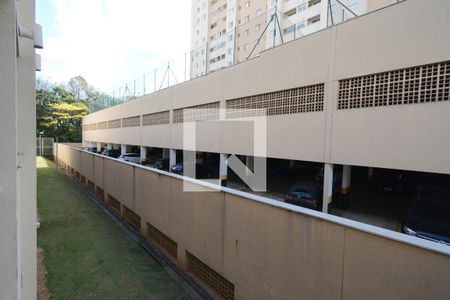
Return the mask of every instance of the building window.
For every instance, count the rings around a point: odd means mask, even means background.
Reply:
[[[297,30],[300,30],[305,27],[305,21],[301,21],[303,22],[299,22],[297,25]]]
[[[250,1],[249,0],[245,2],[245,7],[248,8],[250,7]]]
[[[257,9],[256,12],[256,17],[260,16],[261,14],[262,16],[262,10],[261,9]]]
[[[250,17],[248,14],[246,17],[245,15],[244,23],[245,23],[249,22],[250,18]]]
[[[302,12],[306,10],[306,3],[304,3],[302,4],[297,7],[297,11],[298,13]]]
[[[244,45],[244,50],[246,51],[250,49],[248,48],[250,48],[248,43],[247,43]]]
[[[244,31],[244,36],[248,36],[249,34],[249,30],[248,29]]]
[[[261,24],[257,24],[255,27],[255,31],[257,32],[260,31],[261,27]]]

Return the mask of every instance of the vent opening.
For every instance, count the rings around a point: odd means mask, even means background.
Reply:
[[[191,272],[208,286],[220,296],[224,299],[230,300],[234,299],[234,284],[229,281],[221,275],[215,271],[193,255],[187,251],[188,267]]]
[[[169,253],[172,257],[176,259],[177,257],[177,243],[171,239],[166,235],[160,231],[155,227],[148,223],[147,222],[147,227],[148,237],[158,245]]]

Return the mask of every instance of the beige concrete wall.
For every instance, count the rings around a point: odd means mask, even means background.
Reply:
[[[450,293],[450,250],[445,246],[364,224],[255,196],[226,189],[217,192],[213,186],[207,187],[199,181],[189,181],[190,187],[195,186],[204,192],[184,192],[181,177],[89,153],[97,160],[103,160],[105,181],[114,184],[125,193],[109,188],[108,192],[140,216],[142,224],[150,223],[178,244],[178,262],[182,264],[184,250],[188,251],[235,285],[235,299],[446,299]],[[71,151],[66,145],[58,145],[61,153]],[[134,175],[133,190],[129,188],[129,180]],[[66,163],[71,164],[70,156],[61,155],[67,159]]]
[[[0,88],[2,95],[0,114],[0,134],[5,141],[0,145],[3,155],[0,156],[0,163],[2,167],[0,174],[0,194],[2,205],[0,212],[0,219],[2,223],[0,231],[1,244],[0,249],[0,288],[4,298],[15,299],[19,282],[16,277],[19,252],[19,247],[17,238],[20,221],[16,219],[17,199],[16,154],[17,153],[16,136],[16,121],[15,117],[16,111],[16,78],[8,74],[15,74],[16,70],[15,38],[14,5],[14,0],[0,2],[0,35],[2,39],[0,46],[0,75],[2,79],[0,82]]]
[[[104,190],[104,169],[103,171],[104,165],[104,159],[100,158],[102,157],[95,156],[94,159],[94,179],[93,181],[95,184],[97,186],[103,190]]]
[[[2,141],[0,148],[2,155],[0,159],[0,221],[1,225],[0,234],[0,299],[32,299],[36,297],[36,169],[35,104],[35,67],[34,44],[32,40],[17,37],[17,26],[32,30],[35,23],[35,0],[16,1],[12,0],[0,1],[0,92],[0,134]]]
[[[104,179],[105,193],[108,193],[116,199],[120,201],[131,210],[135,210],[134,203],[134,172],[133,167],[113,160],[104,160],[104,172],[103,177]]]
[[[94,160],[95,160],[94,156],[84,152],[81,152],[80,157],[80,171],[86,179],[93,182],[94,180],[94,166],[95,168]]]
[[[431,6],[427,1],[408,0],[338,25],[264,52],[257,58],[175,86],[160,92],[86,116],[83,122],[87,124],[134,115],[220,101],[224,107],[225,100],[325,82],[325,111],[321,113],[306,113],[268,117],[267,155],[275,157],[411,170],[446,173],[450,173],[450,164],[443,163],[450,147],[447,130],[450,117],[449,103],[437,103],[404,105],[346,110],[336,110],[338,80],[357,76],[450,60],[450,40],[444,38],[448,33],[449,23],[447,13],[450,9],[450,2],[443,0],[435,0]],[[120,143],[182,149],[182,130],[180,124],[168,124],[158,128],[97,130],[83,132],[83,140]],[[222,152],[245,154],[241,141],[249,138],[242,135],[246,128],[234,128],[233,132],[222,131],[219,137],[212,128],[205,127],[204,131],[210,140],[206,143],[200,143],[201,151]]]

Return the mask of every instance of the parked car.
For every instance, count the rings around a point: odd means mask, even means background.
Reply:
[[[405,218],[402,227],[402,232],[409,235],[436,242],[450,246],[450,194],[447,193],[433,192],[428,191],[419,195],[409,204]]]
[[[85,150],[90,152],[97,153],[97,147],[85,147],[87,148],[82,148]]]
[[[119,157],[121,153],[120,150],[114,149],[108,149],[110,150],[105,150],[101,153],[102,155],[114,158],[118,158]]]
[[[382,193],[387,193],[397,195],[401,194],[405,194],[413,190],[414,180],[411,174],[407,172],[398,170],[394,170],[376,169],[374,179],[375,186],[378,191]]]
[[[184,164],[182,163],[177,163],[176,165],[172,167],[170,171],[173,173],[180,175],[183,175],[184,168]]]
[[[195,173],[197,179],[208,178],[212,178],[213,174],[212,170],[206,167],[202,164],[195,164],[196,171],[196,175]],[[184,169],[186,165],[186,163],[177,163],[176,165],[171,168],[171,172],[180,175],[184,175]],[[191,162],[190,165],[194,165]]]
[[[291,187],[285,197],[285,202],[291,204],[317,210],[321,210],[322,208],[323,188],[321,183],[316,181],[303,181],[295,184]]]
[[[169,171],[169,159],[163,158],[157,160],[153,163],[153,167],[160,170]]]
[[[125,161],[139,164],[140,162],[140,155],[136,153],[126,153],[121,155],[117,158],[120,160],[124,160]]]
[[[298,182],[291,186],[288,192],[285,196],[285,202],[291,204],[313,209],[320,211],[322,210],[323,188],[323,183],[319,181],[313,180],[306,180]],[[332,195],[333,199],[333,205],[339,205],[341,200],[340,197],[340,182],[336,181],[333,185],[333,191]]]

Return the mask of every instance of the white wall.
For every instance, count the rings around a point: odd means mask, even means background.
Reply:
[[[16,29],[15,12],[20,25],[28,29],[33,28],[35,20],[34,14],[35,9],[33,0],[16,1],[12,0],[0,1],[0,35],[1,39],[0,48],[0,135],[2,139],[0,146],[0,203],[0,299],[32,299],[36,297],[36,203],[35,118],[35,76],[34,45],[33,41],[25,39],[19,39],[20,56],[17,56],[16,41]]]
[[[273,116],[268,118],[268,155],[274,157],[410,170],[450,173],[450,165],[446,161],[450,146],[448,131],[450,116],[450,101],[441,102],[343,110],[337,110],[337,95],[339,80],[354,77],[450,60],[450,40],[442,37],[448,36],[450,1],[436,0],[432,4],[418,0],[408,0],[313,34],[262,53],[260,57],[191,81],[180,84],[164,91],[145,96],[136,100],[89,115],[83,119],[86,124],[122,117],[184,107],[218,101],[225,107],[225,100],[321,83],[325,83],[325,110],[320,112]],[[84,131],[84,140],[120,143],[123,138],[132,144],[148,146],[162,145],[173,148],[180,148],[182,139],[180,124],[158,125],[158,129],[124,129]],[[221,151],[242,154],[242,131],[235,128],[231,136],[223,130],[218,138],[213,131],[205,136],[224,142],[220,145],[205,146],[204,151]]]

